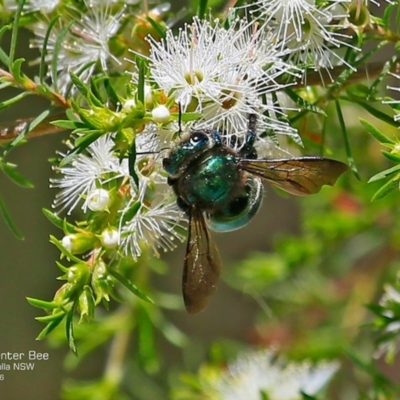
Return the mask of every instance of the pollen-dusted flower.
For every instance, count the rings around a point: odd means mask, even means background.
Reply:
[[[346,17],[345,5],[350,0],[336,0],[320,4],[313,0],[260,0],[250,5],[257,14],[263,29],[272,29],[275,39],[282,48],[290,51],[288,58],[295,65],[302,65],[307,68],[321,69],[325,67],[328,71],[335,65],[345,64],[349,67],[354,68],[346,62],[337,50],[350,46],[347,42],[350,38],[339,31],[344,27],[337,23]]]
[[[179,209],[174,199],[170,199],[169,196],[164,196],[160,199],[156,199],[150,207],[141,205],[133,217],[122,225],[120,230],[121,240],[121,245],[125,254],[132,256],[133,258],[137,258],[141,255],[144,244],[147,248],[151,248],[156,256],[159,256],[159,249],[166,251],[176,249],[175,239],[183,241],[185,237],[181,232],[184,228],[185,217],[183,211]],[[129,213],[131,209],[129,207],[123,211],[123,215]]]
[[[238,359],[234,364],[230,365],[217,384],[217,390],[222,400],[258,400],[265,398],[272,400],[301,400],[304,398],[302,393],[311,396],[316,394],[332,377],[338,368],[338,364],[334,362],[325,362],[313,365],[309,362],[295,363],[286,361],[281,358],[276,358],[274,351],[261,351],[246,355]]]
[[[239,136],[243,139],[248,127],[248,114],[256,114],[258,121],[257,127],[262,132],[269,128],[275,132],[295,135],[295,131],[276,116],[283,110],[269,98],[269,94],[286,86],[277,80],[284,74],[297,74],[296,69],[282,61],[283,53],[277,49],[276,44],[267,30],[260,30],[257,23],[249,24],[247,20],[234,19],[228,27],[223,26],[218,19],[212,22],[195,18],[192,23],[187,25],[175,36],[171,30],[167,31],[165,39],[158,42],[149,37],[150,49],[150,65],[151,77],[160,89],[180,104],[183,112],[189,111],[203,113],[203,119],[196,124],[196,128],[213,127],[221,132],[223,136]]]
[[[67,209],[69,214],[83,199],[82,209],[86,213],[89,204],[92,200],[90,196],[97,189],[111,180],[120,178],[127,175],[127,169],[125,165],[120,163],[119,159],[114,155],[112,150],[114,143],[112,139],[108,136],[102,136],[90,145],[85,153],[80,154],[75,157],[70,164],[62,167],[56,167],[55,170],[63,177],[51,180],[51,187],[60,188],[61,190],[56,196],[52,206],[56,208]]]
[[[95,70],[97,61],[105,71],[110,64],[119,65],[120,61],[113,55],[109,46],[109,41],[118,31],[123,14],[123,8],[115,12],[110,0],[102,1],[84,0],[86,10],[82,11],[75,8],[70,9],[68,19],[61,17],[51,30],[46,47],[46,61],[50,64],[55,55],[57,59],[57,77],[53,76],[53,68],[49,68],[48,72],[53,81],[53,86],[57,87],[61,93],[66,94],[71,83],[69,72],[74,72],[82,81],[87,82]],[[41,21],[31,26],[36,38],[31,42],[31,46],[43,50],[48,27],[47,23]],[[60,48],[56,50],[58,37],[71,21],[73,22],[62,41]]]

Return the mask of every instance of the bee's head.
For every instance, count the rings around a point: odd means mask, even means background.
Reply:
[[[179,142],[170,150],[168,155],[163,160],[163,166],[170,176],[177,176],[187,167],[190,162],[214,147],[221,144],[221,141],[218,133],[205,130],[196,130],[184,134]]]

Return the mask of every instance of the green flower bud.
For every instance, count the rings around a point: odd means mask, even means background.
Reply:
[[[71,234],[64,236],[61,242],[63,246],[69,251],[74,254],[80,254],[88,251],[94,248],[97,241],[98,240],[95,235],[89,232],[84,232],[86,233],[81,233]]]
[[[92,319],[94,316],[94,310],[95,304],[92,289],[87,285],[86,285],[83,290],[79,297],[80,320],[80,322],[84,319]]]
[[[109,302],[109,295],[111,292],[114,285],[112,278],[108,273],[104,262],[100,261],[94,266],[94,269],[92,275],[92,287],[94,291],[96,299],[94,304],[99,304],[104,297]]]
[[[63,285],[60,288],[56,293],[54,297],[54,301],[59,307],[64,309],[68,309],[72,307],[73,301],[72,296],[74,292],[75,286],[75,285],[68,282]]]
[[[81,284],[82,286],[88,282],[89,275],[90,273],[88,265],[84,263],[80,263],[70,267],[67,274],[67,278],[68,282],[76,285],[77,284]]]

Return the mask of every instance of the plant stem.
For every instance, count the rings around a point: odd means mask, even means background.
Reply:
[[[104,372],[103,377],[105,382],[106,382],[113,388],[118,389],[123,378],[123,374],[125,366],[125,356],[128,352],[127,349],[129,342],[130,333],[130,329],[124,329],[115,334],[112,340],[110,349]],[[126,313],[131,314],[131,311],[128,306],[125,306],[123,311],[126,315]]]

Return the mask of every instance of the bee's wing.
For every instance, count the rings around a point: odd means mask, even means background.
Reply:
[[[215,292],[220,273],[220,260],[217,248],[213,242],[205,221],[203,214],[199,209],[192,207],[189,213],[189,231],[184,265],[182,286],[184,302],[187,310],[190,314],[194,314],[203,310],[206,306],[208,302],[208,298]]]
[[[339,176],[348,169],[347,165],[339,161],[324,158],[314,157],[300,157],[289,159],[240,159],[239,164],[240,168],[248,172],[264,179],[270,183],[291,194],[301,196],[316,193],[320,190],[323,185],[334,185]]]

